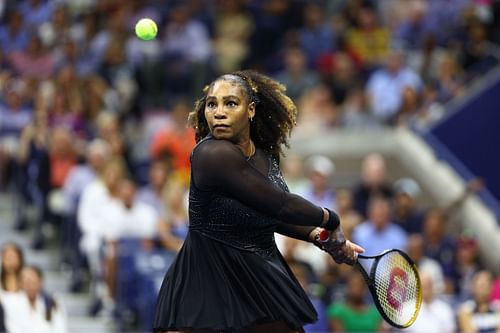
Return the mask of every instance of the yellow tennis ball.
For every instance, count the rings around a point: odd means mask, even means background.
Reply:
[[[143,40],[151,40],[155,38],[157,34],[158,30],[156,23],[151,19],[147,18],[143,18],[138,21],[135,26],[135,32],[138,37]]]

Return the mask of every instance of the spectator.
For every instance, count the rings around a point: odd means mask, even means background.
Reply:
[[[479,247],[475,238],[475,236],[471,235],[469,231],[464,231],[459,237],[456,250],[455,275],[451,278],[453,279],[454,293],[458,301],[462,301],[471,298],[474,292],[474,285],[473,281],[475,275],[481,268],[479,261]]]
[[[407,246],[407,235],[403,229],[391,221],[391,210],[389,200],[379,197],[371,199],[368,210],[368,219],[353,229],[353,241],[361,246],[365,249],[367,255],[376,255],[387,249],[395,248],[398,249],[405,249]]]
[[[276,79],[287,87],[287,93],[293,101],[297,102],[304,93],[314,87],[318,81],[316,74],[308,68],[304,52],[299,47],[289,47],[284,52],[284,69],[276,75]]]
[[[85,188],[102,175],[105,166],[110,156],[111,149],[107,143],[101,139],[95,139],[87,145],[86,150],[85,162],[72,168],[65,181],[62,189],[64,217],[64,228],[63,243],[65,258],[69,261],[72,271],[72,283],[71,288],[74,292],[82,288],[84,259],[79,246],[81,235],[81,231],[78,225],[77,215],[79,203]]]
[[[55,63],[52,54],[47,51],[42,43],[41,39],[36,35],[31,35],[28,41],[28,43],[25,49],[11,52],[8,57],[8,61],[16,73],[21,76],[27,77],[31,77],[42,80],[47,79],[53,75],[55,70]]]
[[[445,288],[445,282],[443,272],[441,267],[439,263],[435,260],[426,256],[425,255],[425,246],[424,239],[421,234],[411,234],[408,238],[408,245],[406,250],[408,254],[413,260],[417,266],[420,273],[426,273],[431,277],[434,290],[434,294],[440,295],[444,292]]]
[[[333,30],[333,26],[325,23],[323,10],[319,4],[312,2],[306,4],[303,10],[303,15],[304,23],[303,27],[298,30],[298,37],[299,45],[306,55],[308,67],[311,68],[316,68],[319,57],[324,54],[332,52],[336,47],[335,38],[335,34]]]
[[[23,333],[27,332],[54,333],[68,333],[67,319],[65,311],[61,303],[57,301],[43,289],[43,276],[42,272],[38,267],[32,266],[25,266],[22,271],[22,284],[24,293],[18,295],[16,299],[9,303],[10,308],[7,310],[11,318],[8,322],[7,329],[9,333]]]
[[[371,130],[380,128],[382,123],[372,114],[371,114],[367,105],[367,99],[362,89],[358,87],[355,87],[348,91],[344,102],[341,107],[341,111],[342,117],[340,123],[341,126],[349,130],[362,130],[366,129]]]
[[[40,200],[41,206],[37,208],[42,210],[41,216],[37,219],[33,235],[33,243],[32,245],[34,249],[40,249],[44,247],[45,241],[42,230],[46,219],[53,223],[61,220],[63,212],[63,205],[61,193],[61,189],[70,171],[77,163],[77,156],[71,134],[69,130],[65,128],[55,128],[50,134],[48,151],[40,153],[43,154],[40,160],[38,180],[38,189],[41,196]]]
[[[109,240],[114,241],[120,238],[129,237],[152,240],[156,238],[157,234],[156,231],[159,217],[153,206],[136,200],[136,194],[137,188],[135,182],[129,178],[125,178],[120,181],[117,189],[120,202],[119,209],[120,207],[119,218],[115,229],[110,231],[104,236]]]
[[[94,65],[91,61],[86,55],[82,55],[83,49],[82,45],[79,45],[78,41],[74,38],[67,37],[64,41],[60,49],[55,51],[54,54],[55,65],[56,71],[60,71],[63,67],[69,66],[73,67],[78,76],[85,76],[89,75],[95,71]]]
[[[120,185],[126,173],[126,169],[123,160],[115,158],[107,162],[100,177],[86,187],[82,194],[77,213],[78,224],[82,232],[82,237],[80,241],[80,248],[86,257],[90,272],[91,282],[91,294],[93,298],[90,311],[95,316],[101,309],[104,301],[107,310],[111,295],[104,282],[102,251],[104,244],[104,240],[111,234],[115,234],[121,222],[122,217],[119,196]]]
[[[408,53],[407,60],[408,66],[414,71],[419,74],[423,81],[436,80],[438,79],[439,68],[441,63],[445,57],[449,56],[449,52],[447,49],[440,47],[437,44],[436,38],[434,34],[429,33],[424,36],[422,47],[420,47]]]
[[[15,223],[16,230],[24,230],[28,225],[28,220],[26,210],[28,204],[32,204],[38,208],[37,215],[35,220],[38,225],[44,217],[43,214],[44,200],[42,188],[48,188],[48,183],[49,179],[47,167],[47,153],[49,142],[49,131],[47,111],[43,108],[37,108],[34,113],[32,121],[24,128],[20,137],[19,145],[17,151],[17,167],[15,171],[15,178],[17,191],[16,195],[17,197]]]
[[[356,25],[347,31],[346,38],[347,49],[350,54],[357,58],[366,69],[371,70],[381,63],[384,58],[388,55],[390,44],[390,31],[385,27],[380,25],[378,21],[377,15],[374,9],[364,5],[356,14]]]
[[[421,87],[421,78],[412,70],[403,64],[403,53],[398,50],[393,50],[388,55],[385,61],[385,66],[373,72],[370,76],[367,83],[366,90],[370,107],[373,114],[382,121],[388,124],[394,123],[395,117],[403,104],[403,92],[406,87],[410,87],[420,92]]]
[[[329,326],[331,331],[338,332],[377,332],[384,331],[383,321],[375,306],[367,302],[369,296],[366,284],[360,272],[356,270],[352,270],[348,276],[347,281],[344,299],[333,303],[328,307]]]
[[[129,178],[125,178],[120,180],[117,188],[117,197],[119,201],[114,210],[113,225],[109,226],[104,234],[105,250],[103,261],[104,269],[104,276],[107,286],[108,294],[103,297],[104,305],[107,311],[113,308],[116,294],[115,286],[116,288],[117,247],[117,242],[121,239],[129,238],[142,240],[147,243],[151,243],[156,238],[158,226],[159,217],[153,207],[145,203],[136,200],[136,186],[133,180]],[[146,245],[151,248],[152,244]]]
[[[19,5],[19,10],[22,16],[24,17],[25,23],[28,29],[32,29],[37,27],[48,21],[51,17],[53,8],[52,7],[53,3],[49,1],[35,0],[29,0],[24,2]]]
[[[423,224],[423,235],[425,243],[425,255],[437,261],[441,265],[446,282],[446,287],[444,291],[445,295],[450,295],[454,294],[454,289],[452,280],[455,273],[455,262],[456,242],[454,238],[446,233],[445,217],[443,211],[437,208],[433,208],[426,212]]]
[[[394,187],[395,196],[394,199],[394,222],[404,229],[409,234],[422,232],[423,216],[423,212],[419,211],[416,200],[420,192],[420,187],[413,179],[407,178],[402,178],[395,182]]]
[[[212,53],[208,30],[202,23],[194,19],[190,12],[188,4],[180,2],[173,6],[169,13],[169,19],[164,31],[162,40],[166,63],[166,86],[168,93],[174,96],[178,96],[182,94],[197,95],[207,80],[206,76],[208,71],[206,66]]]
[[[78,77],[76,75],[75,68],[70,65],[62,68],[57,74],[53,89],[53,94],[51,97],[52,104],[48,106],[49,118],[49,124],[51,128],[62,127],[75,133],[77,138],[81,140],[87,138],[84,117],[84,98]],[[75,140],[75,144],[78,144],[78,140]]]
[[[353,194],[351,190],[347,188],[343,188],[336,191],[336,209],[338,214],[342,221],[349,219],[351,219],[356,225],[360,223],[362,219],[361,215],[354,208],[354,203]],[[346,229],[344,226],[344,233]]]
[[[273,63],[277,54],[281,51],[284,43],[288,44],[287,35],[291,29],[295,28],[299,25],[297,21],[300,21],[303,16],[303,7],[299,4],[283,0],[270,0],[263,2],[250,2],[253,16],[254,26],[253,34],[250,40],[251,46],[251,54],[248,60],[248,67],[253,68],[267,68],[272,71],[276,65]],[[296,34],[292,32],[293,36],[293,44],[298,45]]]
[[[491,332],[500,332],[500,311],[498,308],[494,308],[489,299],[492,288],[493,277],[491,273],[487,271],[482,270],[477,272],[473,275],[472,284],[472,297],[460,305],[458,311],[458,327],[461,332],[468,333]]]
[[[214,52],[216,64],[216,71],[219,73],[225,73],[234,71],[240,69],[242,62],[249,56],[249,39],[253,30],[253,22],[249,14],[245,9],[245,2],[240,0],[235,0],[227,1],[219,1],[216,6],[214,41]]]
[[[21,81],[14,81],[9,83],[5,97],[5,105],[0,106],[0,177],[1,185],[5,186],[9,184],[8,179],[13,179],[14,168],[16,152],[19,147],[21,134],[23,130],[30,122],[32,118],[32,110],[25,105],[24,94],[24,83]]]
[[[162,196],[167,185],[171,167],[169,162],[162,159],[152,160],[149,170],[149,179],[148,184],[140,189],[137,194],[137,200],[153,207],[160,218],[166,218],[168,214],[167,208]]]
[[[422,303],[419,314],[416,320],[406,331],[413,333],[429,332],[430,333],[451,333],[455,332],[456,327],[454,311],[450,305],[439,298],[440,293],[435,289],[434,282],[432,275],[424,272],[420,272],[421,285],[422,291]]]
[[[483,75],[499,63],[499,53],[498,55],[499,47],[496,45],[491,43],[487,38],[487,28],[485,24],[476,19],[469,25],[467,33],[467,39],[464,45],[462,64],[464,68],[468,73],[468,80]]]
[[[319,131],[329,130],[340,122],[338,108],[332,98],[331,93],[327,86],[323,84],[320,84],[305,92],[301,97],[298,104],[298,109],[302,111],[299,113],[298,118],[295,136],[308,136]]]
[[[394,36],[395,41],[405,47],[406,49],[417,50],[421,49],[424,45],[426,37],[431,33],[433,29],[429,24],[428,20],[426,20],[427,14],[427,7],[425,2],[421,1],[408,1],[405,8],[407,13],[407,17],[395,27]]]
[[[110,155],[110,148],[108,144],[101,139],[95,139],[87,145],[86,149],[85,162],[73,167],[68,174],[64,182],[63,188],[65,212],[70,215],[75,214],[77,210],[78,204],[82,194],[86,187],[102,174],[103,170]]]
[[[1,254],[0,289],[0,294],[13,293],[18,293],[21,289],[21,272],[24,265],[24,257],[22,249],[17,245],[13,243],[8,243],[3,246]]]
[[[103,111],[98,116],[96,120],[97,130],[97,137],[102,139],[110,145],[111,149],[111,156],[114,158],[123,159],[126,167],[126,171],[133,175],[134,165],[132,154],[132,149],[123,131],[118,115],[115,114],[108,111]]]
[[[188,229],[188,218],[187,195],[187,187],[183,184],[178,182],[174,182],[165,187],[163,193],[163,199],[166,203],[167,215],[163,221],[158,226],[161,245],[167,249],[174,251],[178,251],[187,235]]]
[[[379,196],[389,199],[393,198],[393,191],[391,186],[387,183],[386,176],[386,166],[384,157],[382,155],[374,153],[364,156],[361,167],[361,182],[354,187],[354,208],[364,216],[366,216],[368,202],[374,197]]]
[[[3,53],[8,55],[12,52],[21,51],[27,46],[29,37],[28,31],[24,27],[23,17],[20,12],[16,9],[10,9],[6,15],[6,19],[7,25],[0,28],[0,45]]]
[[[340,105],[344,103],[350,91],[361,86],[361,82],[358,71],[352,58],[345,52],[337,52],[330,56],[333,62],[330,69],[326,70],[324,74],[327,85],[330,87],[332,96],[336,104]]]
[[[445,54],[442,58],[438,65],[438,70],[436,71],[437,79],[437,86],[438,102],[445,103],[456,97],[461,95],[464,93],[465,85],[465,79],[463,69],[458,62],[455,56],[451,54]]]
[[[309,180],[307,186],[299,194],[308,200],[321,207],[331,207],[336,210],[336,197],[334,188],[331,184],[332,178],[335,172],[335,166],[329,158],[323,155],[316,155],[309,157],[306,161],[306,166],[308,170],[308,178]]]
[[[180,98],[173,106],[170,116],[170,123],[164,128],[158,131],[154,136],[151,143],[150,148],[151,155],[153,159],[161,159],[171,157],[174,176],[182,181],[186,181],[189,176],[190,164],[190,157],[191,151],[195,144],[194,132],[192,128],[187,128],[187,117],[190,110],[186,101]]]
[[[308,181],[304,174],[304,162],[302,156],[295,154],[288,154],[281,162],[283,175],[289,188],[291,192],[295,193],[299,193],[307,186]]]
[[[56,4],[52,3],[47,3],[43,6],[51,7],[49,9],[51,14],[50,19],[39,25],[37,25],[37,31],[45,46],[50,49],[57,49],[63,42],[67,38],[72,34],[72,21],[69,15],[69,7],[67,7],[62,3]]]

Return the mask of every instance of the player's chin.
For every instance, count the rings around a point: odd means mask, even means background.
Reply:
[[[218,128],[217,128],[212,131],[212,135],[215,139],[222,140],[230,140],[233,136],[232,137],[232,132],[228,130],[222,130]]]

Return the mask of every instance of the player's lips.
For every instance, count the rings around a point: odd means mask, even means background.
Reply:
[[[222,128],[228,128],[231,126],[224,124],[214,124],[213,127],[213,129]]]

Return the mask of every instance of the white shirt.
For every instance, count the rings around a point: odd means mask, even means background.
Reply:
[[[450,333],[455,332],[455,326],[456,328],[454,313],[450,305],[443,301],[435,298],[430,304],[423,302],[418,316],[416,320],[409,328],[405,329],[405,332],[412,333]]]
[[[84,189],[78,209],[78,223],[82,231],[82,236],[80,246],[84,252],[89,253],[98,251],[102,243],[103,239],[107,238],[109,234],[114,234],[119,227],[121,214],[121,202],[117,199],[112,197],[102,181],[100,180],[95,180]]]
[[[67,318],[65,310],[60,301],[56,301],[56,306],[52,312],[52,317],[50,321],[46,321],[45,314],[46,308],[42,296],[37,297],[33,308],[31,305],[26,294],[22,292],[17,293],[8,293],[11,295],[2,295],[2,302],[5,314],[5,324],[6,328],[9,333],[65,333],[69,332],[67,324]]]
[[[444,291],[445,285],[445,281],[444,276],[441,265],[435,260],[431,258],[427,257],[423,257],[418,263],[418,268],[420,272],[428,274],[432,278],[434,295],[441,295]]]
[[[119,207],[119,222],[113,230],[109,230],[109,232],[106,236],[106,240],[116,240],[122,237],[134,237],[146,239],[153,239],[157,233],[157,227],[159,216],[154,208],[150,205],[136,200],[131,208],[126,208],[122,203]]]

